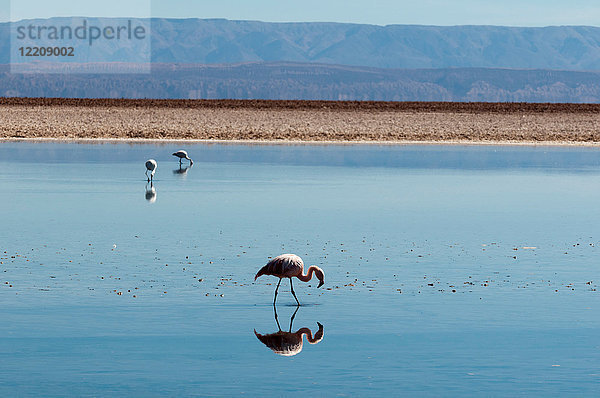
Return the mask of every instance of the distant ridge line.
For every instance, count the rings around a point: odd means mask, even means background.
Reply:
[[[0,97],[25,97],[167,99],[200,99],[345,101],[413,102],[418,101],[470,102],[589,103],[600,103],[600,72],[471,68],[427,69],[377,69],[370,67],[337,66],[294,63],[258,63],[214,66],[182,64],[154,64],[149,74],[129,73],[83,74],[23,73],[10,73],[10,66],[0,64]]]
[[[315,100],[240,100],[226,99],[216,100],[194,99],[126,99],[92,98],[44,98],[22,97],[0,97],[0,106],[48,106],[99,107],[146,108],[223,108],[232,109],[236,108],[251,109],[335,110],[350,111],[364,110],[375,111],[380,111],[456,113],[554,113],[600,113],[600,104],[582,103],[481,102],[472,102],[382,101],[337,101]]]

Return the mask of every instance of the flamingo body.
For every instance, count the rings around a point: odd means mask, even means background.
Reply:
[[[255,280],[262,275],[270,275],[278,277],[280,279],[275,292],[274,305],[275,305],[279,285],[282,278],[290,278],[291,291],[299,306],[300,305],[293,289],[292,278],[296,277],[302,281],[307,282],[311,280],[314,273],[320,281],[317,287],[321,287],[324,283],[324,273],[319,267],[313,266],[309,267],[306,275],[303,274],[304,270],[304,265],[302,259],[298,256],[294,254],[282,254],[269,261],[265,266],[261,268],[255,276]]]
[[[193,165],[193,162],[191,158],[190,158],[185,150],[180,150],[172,154],[174,156],[179,158],[180,164],[181,164],[182,159],[185,159],[189,161],[191,166],[192,163]]]
[[[150,172],[150,176],[148,179],[148,181],[152,180],[157,168],[157,162],[153,159],[148,159],[145,164],[146,168],[146,175],[148,178],[148,172]]]
[[[280,278],[289,278],[303,274],[304,265],[301,257],[294,254],[283,254],[276,257],[269,261],[256,275],[255,279],[263,275],[269,275],[276,276]]]

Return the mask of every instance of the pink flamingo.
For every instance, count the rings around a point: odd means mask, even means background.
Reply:
[[[275,305],[278,291],[282,278],[289,278],[290,280],[291,291],[298,305],[300,305],[293,288],[292,277],[296,277],[303,282],[307,282],[311,280],[314,273],[320,282],[317,288],[321,287],[324,283],[324,274],[323,270],[316,266],[311,266],[309,267],[306,275],[303,275],[304,267],[303,261],[299,256],[292,254],[282,254],[269,261],[265,266],[261,268],[255,276],[255,280],[262,275],[272,275],[280,278],[275,293],[273,305]]]

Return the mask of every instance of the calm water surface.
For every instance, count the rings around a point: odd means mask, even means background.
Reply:
[[[599,246],[600,150],[587,148],[422,146],[307,146],[185,145],[195,162],[186,172],[171,155],[181,145],[24,143],[0,143],[0,359],[0,396],[150,396],[309,395],[501,396],[596,395],[600,386]],[[283,332],[264,343],[258,337],[280,331],[271,305],[276,278],[263,277],[254,283],[254,273],[273,256],[290,251],[325,269],[325,286],[295,282],[295,289],[302,304],[289,325],[296,309],[287,281],[282,282],[276,315]],[[296,330],[308,328],[317,344],[304,343],[295,356],[278,356],[272,349],[274,338],[297,340]],[[153,156],[159,164],[152,189],[145,181],[144,161]]]

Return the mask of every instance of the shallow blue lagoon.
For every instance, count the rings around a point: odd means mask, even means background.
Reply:
[[[365,146],[177,144],[102,144],[5,142],[0,144],[0,318],[0,395],[5,396],[105,396],[117,393],[131,396],[232,395],[379,395],[434,396],[594,395],[600,385],[599,248],[600,150],[593,148],[462,146]],[[253,274],[273,256],[289,252],[303,256],[306,265],[317,264],[325,270],[325,286],[296,281],[295,289],[303,305],[297,311],[286,280],[281,284],[276,317],[271,303],[277,279],[264,276],[254,283]],[[187,170],[170,154],[181,147],[187,149],[195,164]],[[153,185],[146,183],[144,163],[149,157],[159,161]],[[296,341],[295,356],[277,355],[276,341]],[[314,345],[304,335],[301,348],[296,330],[309,328]]]

